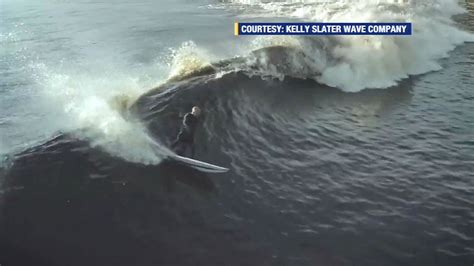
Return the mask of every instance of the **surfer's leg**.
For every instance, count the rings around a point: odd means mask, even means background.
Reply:
[[[178,141],[173,145],[174,147],[172,148],[174,152],[178,155],[183,156],[186,150],[186,147],[184,143]]]
[[[172,152],[173,150],[176,154],[180,155],[183,155],[183,143],[178,139],[177,139],[170,145]]]
[[[188,143],[184,143],[183,146],[184,146],[183,153],[184,155],[182,156],[185,156],[191,158],[190,149],[190,144]]]
[[[195,153],[195,149],[194,144],[190,144],[191,153],[190,158],[194,158]]]

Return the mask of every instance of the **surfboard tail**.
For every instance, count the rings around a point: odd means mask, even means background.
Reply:
[[[219,166],[193,159],[190,158],[177,155],[173,155],[172,157],[171,155],[171,159],[175,161],[183,164],[193,168],[200,171],[208,173],[223,173],[229,171],[229,169],[224,167]]]

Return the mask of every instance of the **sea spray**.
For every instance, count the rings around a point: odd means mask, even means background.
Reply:
[[[43,89],[42,100],[47,101],[51,107],[49,112],[55,112],[56,120],[63,122],[62,131],[73,131],[77,137],[88,139],[93,146],[99,146],[111,154],[129,161],[146,164],[158,164],[166,153],[166,149],[150,137],[145,127],[126,114],[128,105],[145,90],[136,78],[129,77],[117,71],[114,75],[103,75],[99,76],[69,73],[58,73],[51,70],[42,63],[34,66],[38,74],[37,78]]]

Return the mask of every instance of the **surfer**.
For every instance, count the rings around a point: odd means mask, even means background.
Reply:
[[[176,139],[171,146],[172,150],[177,154],[181,156],[185,156],[189,149],[191,154],[190,157],[192,158],[194,155],[194,136],[197,126],[198,122],[198,118],[202,112],[198,106],[194,106],[190,112],[185,114],[182,123],[180,130]]]

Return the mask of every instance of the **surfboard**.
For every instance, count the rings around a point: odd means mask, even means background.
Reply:
[[[175,161],[182,164],[189,166],[197,170],[208,173],[223,173],[228,171],[230,169],[223,167],[204,162],[186,157],[181,156],[177,155],[171,155],[170,158]]]

